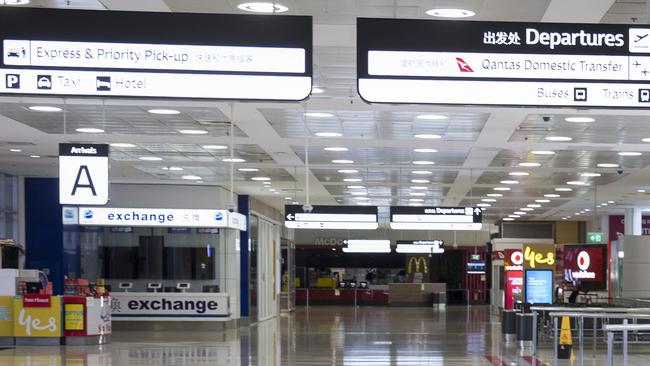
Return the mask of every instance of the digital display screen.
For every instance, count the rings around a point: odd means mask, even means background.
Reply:
[[[552,304],[553,300],[553,271],[549,270],[526,270],[525,275],[525,287],[526,303],[531,304]]]
[[[568,245],[564,247],[564,276],[566,281],[572,282],[576,281],[583,282],[604,282],[606,275],[606,262],[604,261],[606,246],[602,245],[590,245],[570,246]]]

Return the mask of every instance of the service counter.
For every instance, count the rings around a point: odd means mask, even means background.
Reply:
[[[112,315],[115,321],[197,321],[201,322],[212,321],[226,321],[231,320],[230,301],[228,293],[169,292],[116,292],[111,294],[112,298],[111,306],[112,310]]]

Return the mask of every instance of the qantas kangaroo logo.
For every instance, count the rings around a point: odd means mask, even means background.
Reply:
[[[461,58],[460,57],[456,57],[456,61],[458,66],[460,70],[460,72],[467,72],[472,73],[474,72],[472,68]]]

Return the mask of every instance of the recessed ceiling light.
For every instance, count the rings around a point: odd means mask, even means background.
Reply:
[[[596,165],[598,166],[596,167],[607,168],[614,168],[619,167],[619,165],[614,163],[601,163]]]
[[[411,179],[411,183],[426,184],[430,183],[430,180],[424,179]]]
[[[616,202],[611,200],[606,203],[613,204]]]
[[[599,177],[602,175],[599,173],[585,172],[580,174],[581,177]]]
[[[544,138],[546,139],[544,140],[555,142],[565,142],[572,141],[572,139],[571,137],[563,136],[548,136]]]
[[[13,148],[8,150],[11,152],[22,152],[22,151],[21,149],[17,149]]]
[[[361,191],[353,191],[355,192],[350,192],[351,195],[356,196],[367,196],[368,194],[367,192]]]
[[[81,133],[88,133],[97,134],[106,132],[102,129],[96,128],[78,128],[74,130]]]
[[[274,188],[269,188],[268,191],[271,192],[275,192],[278,191]]]
[[[181,112],[177,110],[167,109],[151,109],[147,111],[152,114],[165,115],[177,115],[181,113]]]
[[[572,191],[572,188],[564,187],[557,187],[559,188],[555,188],[554,190],[560,192],[567,192]]]
[[[529,212],[531,211],[534,211],[534,208],[526,207],[524,207],[519,209],[522,211]]]
[[[424,202],[424,199],[414,198],[410,198],[409,201],[412,202]]]
[[[226,158],[222,159],[222,162],[241,163],[245,162],[245,159],[237,158]]]
[[[202,145],[202,148],[210,150],[223,150],[228,149],[228,146],[224,145]]]
[[[363,189],[367,188],[365,186],[357,185],[351,185],[346,187],[349,189]]]
[[[481,199],[481,201],[486,202],[497,202],[497,200],[492,198],[483,198],[485,199]]]
[[[576,123],[588,123],[593,122],[596,120],[594,118],[588,117],[569,117],[565,118],[566,123],[567,122]]]
[[[463,18],[475,16],[475,12],[466,9],[452,8],[440,8],[438,9],[431,9],[426,11],[426,14],[432,16],[436,17],[449,18]]]
[[[501,220],[505,221],[514,221],[515,219],[510,217],[506,217]]]
[[[413,202],[409,203],[409,206],[417,207],[421,207],[424,205],[421,203],[416,202]]]
[[[257,172],[260,170],[257,168],[239,168],[238,171],[243,172]]]
[[[331,113],[319,112],[307,112],[304,115],[307,117],[320,118],[327,118],[335,116]]]
[[[193,175],[186,175],[182,176],[182,179],[189,180],[199,180],[203,179],[199,176]]]
[[[515,214],[511,215],[508,215],[508,217],[513,218],[519,218],[522,216],[518,215],[514,215]]]
[[[359,178],[347,178],[342,180],[345,182],[360,182],[363,180]]]
[[[360,197],[358,196],[353,198],[356,200],[358,200],[362,201],[369,200],[369,198],[367,197]]]
[[[290,197],[284,197],[285,200],[291,200],[294,198]]]
[[[540,204],[527,204],[527,207],[532,208],[539,208],[543,206]]]
[[[582,186],[587,185],[587,183],[583,181],[567,181],[566,184],[571,185],[577,185]]]
[[[415,134],[414,137],[422,139],[439,139],[443,137],[441,135],[433,134]]]
[[[171,171],[181,171],[185,170],[181,167],[172,166],[172,167],[167,168]]]
[[[509,187],[494,187],[493,190],[498,191],[509,191],[512,189]]]
[[[624,151],[622,152],[618,152],[618,155],[621,156],[639,156],[643,154],[640,152]]]
[[[513,172],[510,172],[509,175],[514,176],[528,176],[529,174],[528,172],[524,172],[517,171]]]
[[[422,120],[444,120],[448,119],[448,116],[444,115],[432,114],[420,114],[422,115],[417,115],[416,118]]]
[[[547,199],[536,199],[535,202],[542,203],[548,203],[551,201]]]
[[[646,190],[644,189],[637,189],[637,192],[640,193],[646,193]]]
[[[433,173],[431,171],[421,170],[415,170],[410,172],[413,174],[418,175],[428,175]]]
[[[502,184],[506,184],[510,185],[519,184],[519,181],[513,180],[503,180],[499,182]]]
[[[586,212],[590,212],[591,210],[587,208],[583,210]]]
[[[476,207],[491,207],[491,204],[487,203],[480,203],[476,204]]]
[[[238,9],[245,11],[259,13],[282,13],[288,11],[288,7],[274,2],[251,2],[247,3],[243,3],[238,5]]]
[[[522,162],[518,164],[518,166],[523,167],[538,167],[542,164],[534,162],[533,162]]]
[[[58,107],[52,106],[31,106],[27,108],[32,111],[43,112],[61,112],[62,110],[63,109]]]
[[[338,173],[349,174],[357,173],[360,171],[353,169],[342,169],[337,171]]]
[[[355,162],[352,160],[340,159],[339,159],[332,160],[332,163],[337,164],[352,164]]]
[[[426,190],[429,188],[425,186],[411,186],[410,189],[413,190]]]
[[[292,202],[293,205],[297,205],[300,203],[297,201]]]
[[[319,137],[341,137],[342,135],[341,133],[335,132],[318,132],[314,134]]]
[[[135,144],[127,143],[111,143],[110,145],[111,147],[124,148],[132,148],[137,146]]]
[[[258,177],[252,177],[251,180],[256,181],[269,181],[272,179],[269,177],[265,177],[262,176]]]
[[[154,156],[142,156],[144,157],[139,157],[139,160],[148,161],[161,161],[162,159],[162,158]]]
[[[437,149],[425,148],[417,148],[412,151],[419,153],[434,153],[439,151]]]
[[[325,92],[325,88],[319,87],[312,87],[312,94],[321,94]]]
[[[431,165],[436,164],[432,161],[413,161],[412,163],[415,165]]]
[[[645,142],[650,142],[650,138],[643,138],[642,141]]]
[[[409,195],[412,196],[425,196],[426,194],[427,193],[419,192],[410,192]]]
[[[608,204],[606,203],[601,203],[600,206],[608,206]]]
[[[195,135],[203,135],[208,134],[208,131],[204,130],[190,129],[186,129],[182,130],[177,131],[182,134]]]
[[[33,158],[39,158],[42,156],[38,155],[31,155],[28,157]]]
[[[535,150],[530,152],[533,154],[536,155],[554,155],[555,153],[554,151],[544,150]]]
[[[518,215],[523,215],[521,216],[526,215],[527,215],[527,213],[523,211],[515,211],[514,214]]]
[[[487,194],[486,195],[486,196],[491,197],[503,197],[503,194],[497,193],[489,193]]]
[[[349,149],[345,147],[325,147],[324,149],[325,151],[342,152],[348,151]]]

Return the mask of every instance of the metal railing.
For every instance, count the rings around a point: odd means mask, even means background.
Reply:
[[[607,335],[607,362],[608,366],[612,366],[614,359],[613,353],[614,339],[614,332],[622,332],[622,343],[623,365],[627,366],[628,362],[628,331],[650,331],[650,324],[627,324],[627,320],[624,320],[624,324],[612,324],[604,325],[603,328]]]

